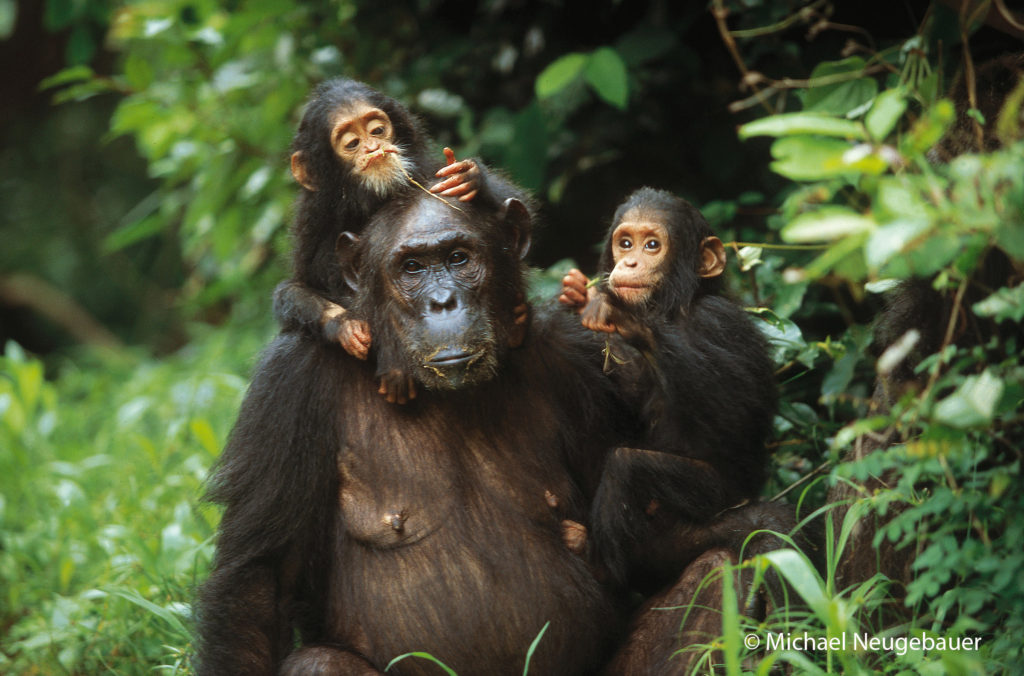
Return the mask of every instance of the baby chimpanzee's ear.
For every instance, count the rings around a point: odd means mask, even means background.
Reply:
[[[307,166],[306,159],[302,151],[296,151],[291,156],[291,172],[296,181],[308,190],[316,192],[317,188],[313,182]]]
[[[726,256],[724,246],[720,239],[714,236],[704,238],[701,244],[700,267],[698,271],[698,275],[703,278],[710,278],[719,276],[724,272],[726,265]]]

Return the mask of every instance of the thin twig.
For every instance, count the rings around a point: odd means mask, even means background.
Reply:
[[[775,502],[783,497],[799,486],[805,483],[828,468],[832,461],[826,461],[807,474],[791,484],[769,500],[769,502]]]
[[[960,29],[964,64],[964,79],[967,90],[969,104],[971,109],[978,109],[976,86],[975,71],[972,57],[970,53],[968,29],[970,25],[979,18],[982,8],[987,14],[989,2],[982,2],[969,17],[967,13],[970,3],[966,1],[961,4],[959,16]],[[974,131],[979,152],[984,149],[984,133],[982,125],[976,118],[972,117],[972,127]]]
[[[758,243],[734,241],[726,244],[726,246],[737,247],[754,247],[767,249],[784,250],[822,250],[827,249],[830,245],[823,244],[819,245],[815,244],[809,244],[805,245],[797,244],[788,245],[778,244]]]
[[[751,88],[756,92],[758,91],[756,82],[751,78],[751,74],[739,53],[735,40],[726,23],[726,18],[728,15],[728,11],[724,6],[722,0],[714,0],[714,4],[712,12],[724,44],[728,50],[741,73],[743,77],[743,81],[748,83]],[[768,114],[772,114],[772,109],[763,99],[761,103]]]
[[[412,177],[399,160],[393,158],[390,160],[398,163],[396,164],[409,182],[423,191],[427,194],[444,203],[448,206],[458,211],[462,212],[464,210],[440,196],[430,191]],[[383,154],[384,150],[380,150],[381,154]]]
[[[960,312],[963,298],[969,283],[969,278],[964,278],[957,290],[944,337],[938,352],[940,356],[951,343],[952,339]],[[936,360],[931,372],[928,383],[921,395],[920,399],[925,400],[937,381],[941,370],[942,358]]]
[[[802,20],[806,22],[808,18],[816,14],[817,9],[826,3],[828,0],[820,0],[798,10],[781,21],[770,25],[751,29],[737,30],[730,31],[731,35],[739,39],[758,37],[786,30],[793,25]]]

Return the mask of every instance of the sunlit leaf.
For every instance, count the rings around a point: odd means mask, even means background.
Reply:
[[[825,114],[808,112],[796,112],[776,115],[759,119],[741,126],[738,131],[739,137],[745,139],[756,136],[771,136],[816,135],[857,140],[867,139],[863,125],[846,119]]]
[[[900,253],[917,238],[928,231],[931,224],[927,219],[918,218],[894,221],[882,225],[873,230],[870,235],[865,248],[865,259],[870,269],[878,270],[894,256]]]
[[[827,206],[798,217],[785,226],[780,234],[785,241],[799,243],[834,241],[843,237],[867,231],[877,227],[873,219],[848,208],[836,206]]]
[[[916,189],[916,184],[912,182],[905,176],[886,176],[879,179],[875,202],[875,210],[876,216],[880,221],[901,218],[909,218],[918,219],[926,215],[931,206],[924,198],[920,190]]]
[[[43,90],[71,83],[91,79],[94,75],[94,71],[87,65],[81,64],[64,69],[53,75],[42,80],[38,86],[39,90]]]
[[[771,152],[775,161],[770,165],[773,171],[793,180],[819,180],[853,172],[844,161],[844,155],[851,147],[847,142],[833,138],[802,136],[794,136],[777,139],[772,145]]]
[[[917,120],[908,133],[904,135],[901,141],[901,153],[906,156],[919,156],[939,142],[955,118],[955,109],[951,101],[947,99],[940,99]]]
[[[826,622],[832,619],[828,616],[829,605],[821,578],[804,556],[792,549],[780,549],[763,555],[785,579],[816,614],[821,619]]]
[[[1009,320],[1020,323],[1024,318],[1024,283],[1011,288],[1002,288],[981,301],[973,305],[972,309],[978,316],[991,317],[998,321]]]
[[[893,130],[907,108],[907,102],[904,92],[899,89],[889,89],[878,95],[865,118],[865,125],[872,138],[878,141],[883,141]]]
[[[538,98],[543,99],[551,97],[559,92],[580,75],[587,64],[588,58],[585,54],[576,52],[564,55],[546,67],[537,78],[535,84],[535,91]]]
[[[810,78],[811,82],[827,80],[841,80],[836,82],[827,82],[810,87],[803,96],[804,110],[845,115],[871,101],[876,95],[878,88],[877,82],[871,77],[855,77],[866,69],[866,63],[862,57],[852,57],[838,61],[821,63],[813,69]]]
[[[1004,382],[987,370],[977,376],[970,376],[951,394],[937,403],[933,412],[934,419],[959,428],[979,427],[990,424],[1004,389]]]
[[[628,101],[628,76],[625,64],[622,59],[614,49],[606,47],[596,50],[587,61],[584,72],[585,79],[594,89],[603,100],[620,109],[624,109]]]

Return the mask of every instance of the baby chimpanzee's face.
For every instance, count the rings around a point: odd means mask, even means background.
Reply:
[[[667,230],[656,212],[636,210],[625,213],[613,232],[611,241],[614,266],[608,281],[611,291],[628,305],[638,305],[644,303],[662,282],[669,254],[669,239]]]

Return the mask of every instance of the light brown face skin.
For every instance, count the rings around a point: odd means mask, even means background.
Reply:
[[[646,301],[662,280],[665,265],[670,253],[667,229],[657,220],[637,212],[631,211],[626,213],[612,235],[612,252],[615,265],[608,279],[608,285],[612,292],[628,305],[639,305]]]
[[[394,129],[389,117],[384,111],[362,102],[358,102],[350,108],[337,111],[334,117],[330,134],[330,143],[338,157],[351,165],[355,173],[367,184],[388,183],[400,169],[390,156],[400,154],[394,142]],[[310,191],[318,189],[308,172],[303,154],[299,151],[291,156],[291,169],[296,180]]]
[[[350,111],[339,111],[335,118],[331,133],[331,144],[338,156],[351,164],[361,173],[367,172],[372,166],[381,162],[387,153],[398,153],[394,143],[394,132],[390,119],[384,111],[359,102]]]
[[[679,256],[679,252],[670,249],[668,231],[662,223],[664,219],[659,213],[634,210],[626,213],[614,230],[611,243],[614,266],[608,281],[609,292],[629,305],[638,306],[645,302],[663,281],[668,268],[668,255]],[[616,331],[625,336],[642,334],[644,328],[614,307],[603,292],[599,291],[583,273],[573,268],[562,280],[562,292],[558,300],[580,314],[583,326],[591,330],[611,333]],[[724,245],[718,237],[708,236],[703,239],[700,245],[697,275],[702,278],[712,278],[723,274],[726,264]]]

